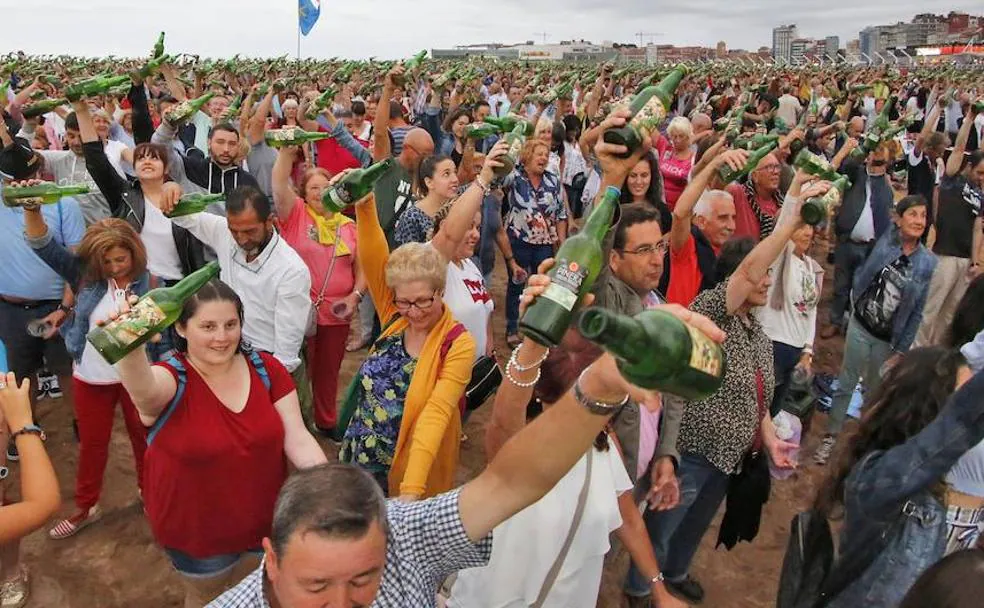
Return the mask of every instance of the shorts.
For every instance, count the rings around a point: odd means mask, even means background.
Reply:
[[[205,558],[196,558],[174,549],[164,549],[173,566],[178,573],[191,578],[209,578],[218,576],[232,569],[246,553],[257,555],[263,555],[263,550],[260,546],[243,553],[222,554]]]

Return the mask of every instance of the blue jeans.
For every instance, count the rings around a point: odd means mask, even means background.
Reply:
[[[643,516],[655,554],[661,570],[668,581],[677,582],[686,578],[691,562],[703,537],[727,493],[729,476],[714,466],[703,456],[693,453],[683,453],[681,457],[677,473],[680,481],[680,505],[668,511],[646,510]],[[649,580],[632,563],[624,585],[624,590],[627,595],[638,597],[649,595],[651,588]]]
[[[174,549],[165,548],[165,552],[176,570],[182,575],[192,578],[210,578],[225,573],[235,566],[246,553],[251,553],[257,555],[263,555],[263,550],[260,546],[243,553],[224,554],[198,559]]]
[[[842,429],[853,394],[860,376],[864,378],[865,390],[869,392],[875,389],[880,381],[880,369],[892,353],[890,343],[872,336],[852,315],[847,330],[841,371],[838,380],[838,387],[833,396],[828,422],[827,435],[837,435]]]
[[[769,411],[773,417],[777,415],[786,399],[794,370],[799,361],[803,349],[799,348],[773,340],[775,384],[774,397]]]
[[[539,266],[544,260],[553,257],[554,251],[552,245],[533,245],[517,239],[510,237],[510,242],[514,259],[518,265],[524,269],[531,276],[536,273]],[[519,298],[524,288],[522,284],[517,285],[512,280],[512,274],[510,270],[507,289],[506,314],[506,330],[507,334],[517,333],[519,313]]]

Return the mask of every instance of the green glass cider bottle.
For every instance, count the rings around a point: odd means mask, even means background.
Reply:
[[[526,121],[520,121],[513,130],[504,136],[504,140],[510,144],[506,154],[502,155],[498,159],[502,165],[494,168],[493,172],[496,179],[502,179],[511,173],[519,161],[522,149],[526,141],[526,135],[528,124]]]
[[[832,182],[830,190],[822,196],[810,198],[803,202],[800,211],[801,217],[806,224],[813,225],[817,225],[821,223],[828,217],[830,209],[841,201],[844,192],[852,186],[847,176],[839,176]]]
[[[196,99],[183,101],[176,106],[172,108],[164,115],[164,119],[173,126],[177,126],[187,121],[209,101],[216,95],[212,92],[208,92]]]
[[[519,331],[543,346],[554,347],[559,344],[570,325],[579,303],[591,289],[600,272],[604,262],[602,245],[620,203],[620,189],[609,186],[589,215],[581,231],[564,241],[556,255],[556,262],[547,274],[552,281],[544,293],[529,306],[519,323]]]
[[[722,384],[726,368],[726,357],[722,347],[692,326],[662,310],[648,310],[631,317],[598,307],[590,307],[580,316],[579,329],[584,337],[601,346],[616,358],[619,370],[623,377],[634,385],[679,396],[692,401],[705,399],[715,393]]]
[[[328,132],[314,132],[306,131],[298,127],[285,127],[277,129],[271,129],[264,132],[264,139],[267,145],[273,148],[280,148],[295,145],[301,145],[310,142],[319,141],[332,138],[332,134]]]
[[[376,183],[393,165],[395,160],[391,157],[365,168],[353,170],[342,179],[325,190],[322,196],[322,205],[331,212],[339,212],[348,206],[356,203],[371,193]]]
[[[745,165],[740,170],[732,170],[727,164],[723,164],[718,170],[719,176],[724,184],[730,183],[753,171],[760,161],[778,147],[778,143],[774,141],[768,143],[754,151],[749,155]]]
[[[37,117],[52,111],[56,108],[60,107],[69,103],[66,97],[57,99],[46,99],[22,108],[22,113],[24,117],[28,119]]]
[[[128,354],[177,321],[187,301],[203,286],[219,274],[220,269],[217,262],[211,262],[170,287],[158,288],[149,291],[134,304],[131,309],[103,326],[95,328],[88,333],[87,339],[109,364],[115,364]]]
[[[480,123],[473,123],[465,126],[465,136],[468,138],[481,140],[494,135],[501,133],[499,127],[489,123],[482,122]]]
[[[67,185],[63,186],[50,182],[44,182],[36,185],[19,187],[5,186],[2,190],[2,196],[4,204],[9,207],[13,207],[37,204],[53,204],[58,202],[64,197],[90,193],[89,187],[84,185]]]
[[[214,203],[220,203],[225,201],[226,195],[222,194],[193,193],[181,197],[175,206],[167,216],[172,218],[199,213],[205,211],[208,206]]]
[[[497,126],[503,133],[511,133],[521,123],[525,124],[524,136],[528,137],[534,135],[534,127],[530,122],[515,114],[509,114],[498,118],[491,116],[485,117],[485,122]]]
[[[835,181],[841,176],[828,161],[804,148],[798,153],[793,162],[794,166],[813,176],[830,181]]]
[[[330,86],[323,92],[312,102],[305,115],[308,120],[316,120],[318,115],[332,102],[337,93],[337,88]]]
[[[683,79],[689,72],[687,66],[679,65],[670,72],[659,84],[647,87],[639,92],[628,107],[633,116],[626,125],[606,130],[603,136],[605,142],[624,146],[628,149],[621,157],[626,158],[631,156],[665,119],[675,91]]]

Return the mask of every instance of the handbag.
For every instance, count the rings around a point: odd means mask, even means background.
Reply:
[[[473,363],[471,377],[465,391],[465,407],[467,411],[473,411],[485,403],[497,390],[503,380],[503,373],[495,357],[483,356]]]
[[[325,292],[333,271],[337,257],[336,252],[336,246],[333,246],[331,261],[322,286],[317,297],[310,308],[305,332],[306,337],[314,336],[317,330],[318,311],[325,298],[324,297]],[[340,237],[340,227],[337,227],[335,234],[335,244]]]
[[[585,510],[591,480],[594,448],[588,450],[586,457],[586,468],[584,481],[579,493],[578,500],[570,528],[563,544],[557,556],[547,574],[536,599],[530,608],[542,608],[558,576],[569,551]]]

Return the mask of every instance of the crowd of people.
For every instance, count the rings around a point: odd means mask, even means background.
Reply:
[[[984,226],[984,69],[956,69],[679,67],[658,125],[637,122],[627,101],[669,70],[479,62],[309,62],[303,71],[275,62],[197,64],[159,54],[128,65],[125,91],[98,86],[105,61],[51,62],[19,55],[1,67],[0,192],[52,182],[90,187],[46,205],[33,198],[0,207],[0,335],[11,371],[0,384],[7,462],[19,462],[23,501],[0,508],[0,607],[30,605],[30,576],[17,551],[20,537],[46,524],[62,505],[30,401],[59,397],[58,362],[70,362],[78,461],[73,509],[48,527],[49,543],[73,537],[105,516],[99,505],[117,404],[132,445],[138,492],[154,539],[183,583],[185,607],[343,606],[594,607],[613,534],[632,559],[622,590],[628,607],[700,605],[706,594],[692,567],[704,536],[724,504],[718,544],[755,540],[774,479],[798,466],[831,466],[809,511],[815,523],[843,519],[836,557],[828,554],[825,568],[783,568],[779,606],[956,606],[979,593],[984,509]],[[571,325],[553,349],[523,333],[522,315],[539,298],[553,298],[554,257],[606,196],[618,201],[595,284],[568,307],[601,307],[625,316],[664,310],[719,344],[727,364],[719,390],[700,400],[634,387],[620,375],[617,360]],[[123,313],[152,288],[173,286],[214,259],[221,273],[190,297],[174,325],[111,366],[85,336]],[[790,418],[808,427],[814,412],[791,408],[793,392],[811,389],[815,343],[839,335],[845,341],[825,429],[815,441],[788,432]],[[488,466],[462,486],[458,473],[464,421],[479,406],[491,410],[483,437]],[[378,174],[369,195],[338,211],[327,195],[367,167]],[[202,213],[173,213],[188,194],[222,195]],[[612,143],[605,134],[628,127],[642,137],[636,148]],[[508,277],[503,300],[492,297],[491,281],[499,265]],[[348,387],[338,381],[346,355],[361,362]],[[281,145],[284,133],[331,135],[299,145]],[[807,222],[806,206],[829,200],[820,222]],[[835,296],[821,313],[821,292],[831,270]],[[504,310],[505,335],[496,335],[491,320],[497,304]],[[859,425],[845,423],[857,395],[864,401]],[[806,543],[801,562],[822,560],[815,543]],[[494,398],[482,403],[488,382],[498,383]]]

